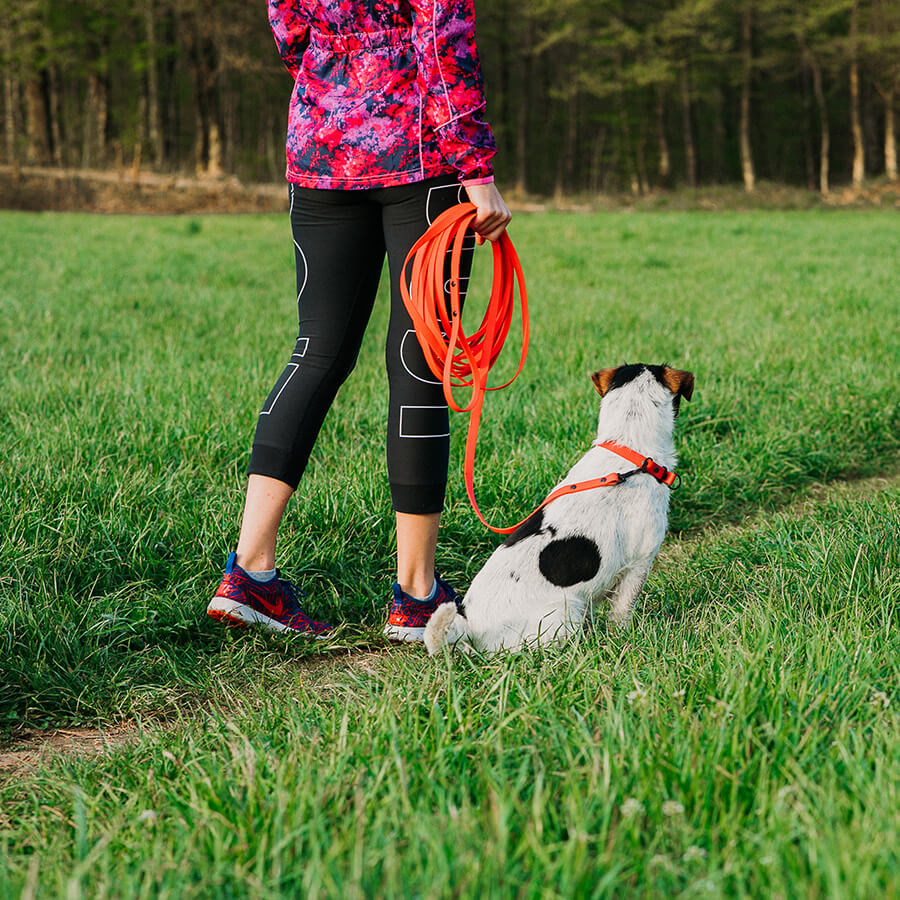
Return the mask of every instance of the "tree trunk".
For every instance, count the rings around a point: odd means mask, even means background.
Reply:
[[[13,50],[14,38],[13,33],[14,21],[10,3],[4,3],[2,9],[2,49],[4,61],[3,69],[4,77],[4,124],[6,156],[7,164],[13,166],[17,173],[18,156],[17,139],[17,112],[20,101],[20,83],[18,69],[13,63]]]
[[[13,71],[13,65],[8,61],[4,67],[4,123],[6,154],[6,161],[8,165],[16,166],[17,161],[17,146],[16,111],[19,98],[19,82]],[[4,25],[4,31],[3,48],[6,59],[10,59],[12,52],[12,40],[11,31],[8,18]]]
[[[82,165],[86,167],[103,164],[106,148],[106,137],[108,114],[108,100],[106,84],[102,78],[96,73],[91,73],[88,78],[88,94],[85,112],[85,121],[82,160]]]
[[[11,72],[11,67],[7,66],[4,75],[4,119],[6,154],[6,162],[10,165],[15,165],[17,159],[16,146],[16,126],[15,107],[18,90],[18,85]]]
[[[635,145],[635,149],[637,176],[639,187],[639,191],[642,195],[650,192],[651,186],[647,174],[645,154],[646,137],[644,129],[644,120],[642,119],[639,124],[639,128],[638,137]]]
[[[896,133],[896,123],[894,107],[896,95],[896,88],[900,80],[894,81],[889,88],[885,88],[883,84],[876,80],[874,85],[885,106],[884,135],[884,149],[885,175],[890,180],[897,180],[898,174]]]
[[[851,128],[853,140],[853,159],[852,178],[854,187],[861,188],[865,175],[865,159],[863,131],[860,116],[859,64],[858,59],[858,2],[854,2],[851,11],[850,38],[851,61],[850,66],[850,96]]]
[[[606,130],[605,126],[601,126],[598,130],[592,142],[592,153],[591,166],[590,185],[592,193],[600,193],[602,189],[602,171],[603,153],[606,134]]]
[[[223,143],[222,136],[218,122],[213,118],[209,121],[208,128],[208,155],[206,171],[206,176],[218,178],[223,174]]]
[[[680,81],[684,144],[685,152],[686,177],[689,187],[697,188],[697,169],[696,152],[692,133],[690,88],[687,61],[683,59],[680,65]]]
[[[530,20],[525,29],[525,45],[521,53],[515,54],[518,59],[516,65],[519,70],[518,99],[515,117],[515,193],[523,195],[527,192],[528,170],[528,134],[530,103],[530,90],[532,70],[532,55],[531,50],[533,34]],[[513,93],[510,86],[510,99]]]
[[[746,192],[753,192],[755,188],[755,173],[750,136],[750,112],[752,69],[752,8],[750,2],[745,2],[742,13],[742,50],[743,72],[740,113],[740,147],[741,165],[744,185]]]
[[[147,42],[147,114],[148,134],[154,165],[158,169],[162,169],[164,152],[162,133],[159,83],[157,63],[156,16],[153,0],[146,0],[145,7],[145,22]]]
[[[895,115],[894,111],[895,89],[892,87],[885,97],[885,131],[884,140],[885,174],[891,180],[896,180],[898,176],[897,149],[895,125]]]
[[[49,109],[50,119],[50,133],[52,141],[52,153],[54,165],[61,167],[64,163],[62,150],[63,145],[59,96],[59,79],[57,66],[54,62],[48,68]]]
[[[25,87],[27,150],[27,158],[30,163],[38,165],[47,165],[50,161],[50,140],[48,126],[48,119],[41,81],[38,75],[34,75],[27,80]]]
[[[633,154],[633,143],[629,113],[626,107],[623,86],[625,82],[623,71],[623,60],[620,52],[616,57],[615,67],[617,88],[615,95],[620,127],[621,160],[624,165],[626,178],[632,194],[639,195],[641,188],[639,176],[635,168],[635,162]]]
[[[664,93],[662,85],[656,85],[656,102],[655,107],[659,162],[658,168],[659,186],[668,188],[671,175],[671,158],[665,128],[664,101]]]
[[[813,78],[813,85],[820,121],[820,149],[819,186],[820,192],[824,195],[829,194],[829,170],[830,136],[827,107],[822,86],[822,73],[821,66],[811,53],[806,50],[804,54]]]
[[[808,189],[812,191],[816,190],[816,176],[813,145],[814,138],[812,133],[814,129],[811,126],[813,115],[811,108],[811,104],[808,74],[806,69],[802,69],[798,80],[802,91],[803,101],[803,136],[804,158]]]
[[[577,94],[573,88],[567,100],[567,123],[564,148],[564,167],[563,190],[573,190],[576,157],[578,113]]]

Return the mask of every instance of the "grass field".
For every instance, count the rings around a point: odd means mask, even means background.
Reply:
[[[202,614],[236,536],[246,458],[257,409],[294,344],[292,249],[284,217],[111,218],[0,213],[0,746],[12,751],[29,731],[119,724],[129,737],[102,755],[52,754],[30,767],[0,768],[0,897],[454,897],[900,897],[900,459],[898,270],[900,234],[894,213],[809,211],[789,213],[672,213],[518,216],[511,230],[529,278],[533,341],[527,369],[511,389],[489,397],[476,470],[479,502],[493,521],[514,522],[532,507],[592,439],[598,402],[586,374],[624,361],[668,362],[696,373],[694,401],[683,405],[676,438],[685,482],[673,499],[671,532],[627,635],[601,629],[558,651],[495,659],[428,658],[420,647],[389,648],[379,635],[392,576],[392,532],[384,464],[386,293],[382,292],[357,368],[326,424],[283,531],[278,563],[309,594],[309,611],[343,625],[328,642],[226,632]],[[458,418],[439,565],[463,589],[496,542],[469,510],[460,477],[464,421]]]

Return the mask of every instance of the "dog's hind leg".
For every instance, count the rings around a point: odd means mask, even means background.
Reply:
[[[611,610],[609,616],[610,621],[619,628],[627,627],[631,619],[633,610],[638,597],[648,577],[652,560],[644,564],[640,564],[627,570],[620,578],[610,593]]]
[[[584,630],[591,631],[598,627],[602,620],[605,619],[622,577],[621,574],[611,587],[592,599],[588,604],[584,621]]]

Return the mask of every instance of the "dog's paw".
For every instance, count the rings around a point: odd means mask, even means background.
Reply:
[[[632,619],[632,611],[630,610],[624,612],[613,609],[608,616],[608,621],[612,627],[619,631],[627,630],[630,626]]]

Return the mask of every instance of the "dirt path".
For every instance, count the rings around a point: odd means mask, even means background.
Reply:
[[[7,782],[45,766],[59,755],[89,757],[101,756],[137,740],[148,730],[159,731],[178,726],[178,719],[150,719],[145,725],[131,720],[100,728],[74,727],[40,730],[33,729],[23,730],[0,748],[0,783]],[[318,689],[327,690],[332,686],[332,680],[350,667],[373,675],[377,674],[379,659],[394,648],[388,647],[380,650],[343,650],[330,655],[319,655],[299,661],[287,659],[282,667],[295,675],[299,669],[303,681],[314,681]],[[207,707],[208,712],[227,712],[221,702],[212,701]],[[193,705],[189,715],[196,717],[198,710]]]
[[[140,728],[134,723],[124,723],[105,729],[79,728],[68,728],[43,731],[29,731],[22,734],[0,754],[0,779],[38,768],[53,755],[59,753],[92,756],[100,755],[137,738]]]

